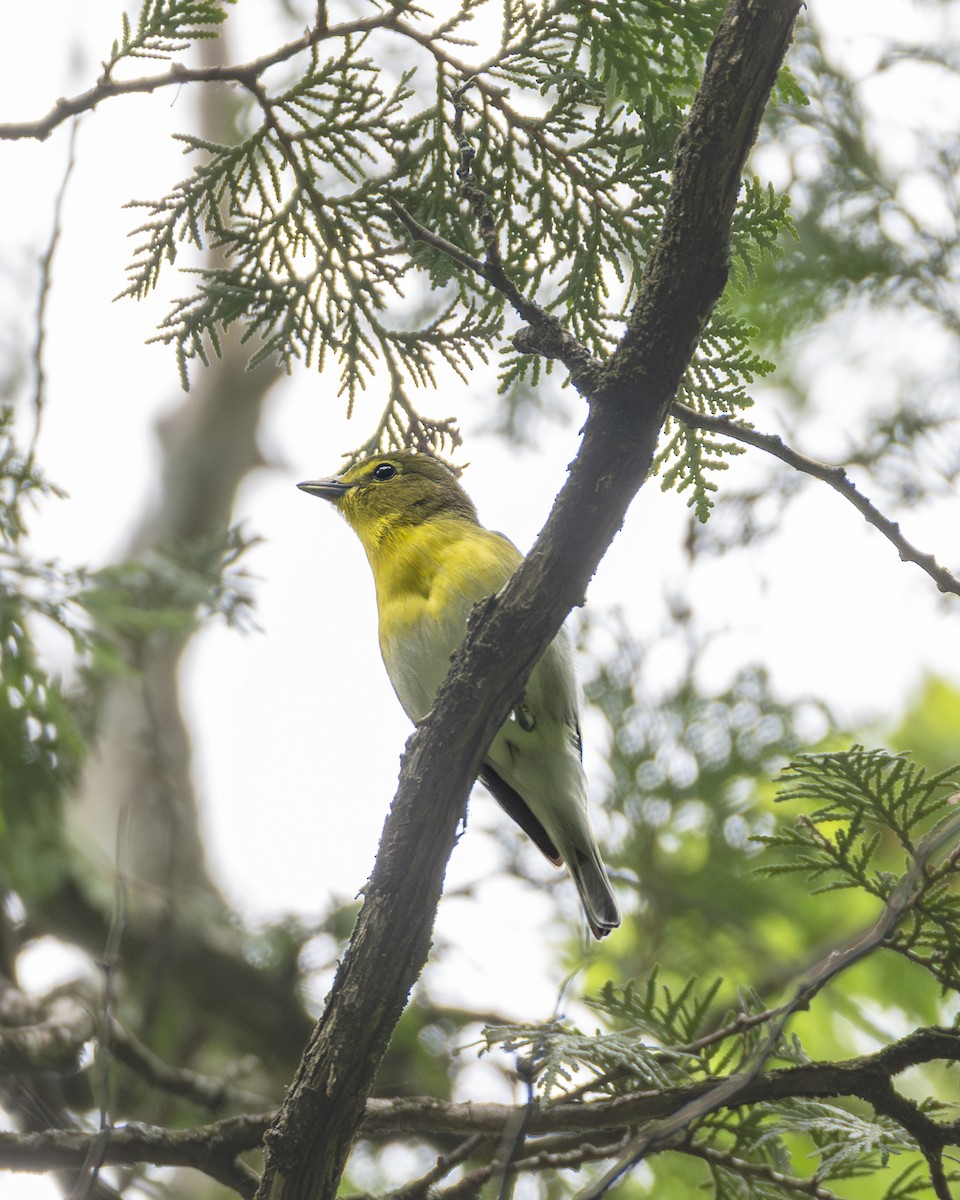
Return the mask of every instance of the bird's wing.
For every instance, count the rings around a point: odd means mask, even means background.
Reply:
[[[478,778],[490,792],[503,809],[530,838],[545,856],[557,867],[564,865],[562,857],[540,822],[517,792],[503,779],[489,763],[485,763],[481,769]]]

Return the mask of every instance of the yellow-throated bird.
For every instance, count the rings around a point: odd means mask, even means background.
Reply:
[[[339,475],[298,484],[305,492],[331,501],[359,536],[373,571],[379,614],[379,643],[388,675],[407,715],[416,723],[426,715],[448,670],[451,656],[463,640],[472,605],[502,588],[523,558],[508,538],[480,526],[475,507],[451,471],[430,455],[399,452],[364,459]],[[520,704],[499,731],[484,760],[479,779],[554,865],[566,865],[578,889],[592,933],[600,939],[620,924],[620,914],[588,819],[586,782],[581,762],[580,696],[569,635],[563,628],[535,666]]]

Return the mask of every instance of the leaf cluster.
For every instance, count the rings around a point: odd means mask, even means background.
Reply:
[[[633,891],[643,927],[643,940],[629,951],[622,969],[631,975],[667,954],[675,972],[669,982],[677,988],[691,974],[712,970],[742,978],[765,978],[773,961],[783,963],[807,953],[828,932],[830,920],[797,921],[805,889],[784,880],[774,888],[751,870],[758,853],[751,835],[768,833],[776,822],[769,780],[800,751],[814,748],[830,724],[830,714],[812,701],[780,699],[763,669],[745,666],[725,687],[706,692],[700,681],[701,665],[710,648],[692,627],[688,610],[678,600],[670,620],[642,643],[616,623],[590,619],[584,639],[594,665],[585,686],[592,714],[600,714],[602,727],[589,733],[590,743],[605,746],[605,776],[591,771],[596,786],[604,787],[601,810],[612,815],[604,853],[624,895]],[[664,660],[675,664],[668,683],[662,681]]]
[[[603,1016],[609,1028],[588,1035],[559,1019],[547,1025],[488,1025],[484,1030],[485,1046],[522,1054],[522,1071],[532,1079],[543,1103],[556,1102],[573,1089],[577,1098],[590,1094],[625,1095],[635,1091],[660,1090],[703,1082],[739,1070],[765,1042],[765,1024],[770,1015],[759,996],[741,992],[731,1007],[722,1001],[724,980],[718,977],[706,982],[693,976],[674,986],[668,973],[655,966],[644,978],[619,984],[608,980],[597,994],[584,999],[589,1008]],[[797,1040],[781,1037],[769,1056],[787,1063],[809,1062]]]
[[[198,542],[143,562],[128,561],[96,572],[36,558],[25,546],[29,505],[61,493],[43,477],[30,453],[24,453],[15,440],[12,410],[0,409],[0,619],[0,878],[26,902],[35,902],[62,884],[71,871],[71,854],[63,833],[64,799],[79,776],[93,722],[96,698],[106,676],[135,669],[141,648],[153,637],[184,637],[201,621],[217,617],[243,629],[251,623],[250,580],[238,562],[252,541],[237,528],[207,544]],[[83,684],[68,686],[51,674],[36,646],[42,626],[52,626],[69,638],[84,676]]]
[[[56,491],[44,478],[31,454],[20,449],[14,434],[14,414],[11,406],[0,406],[0,671],[0,873],[27,898],[45,893],[62,878],[65,858],[60,829],[63,793],[75,777],[83,748],[59,684],[49,677],[36,651],[31,623],[40,617],[54,622],[78,640],[83,640],[77,613],[70,602],[81,582],[81,575],[51,562],[38,562],[24,552],[22,542],[27,530],[27,506]]]
[[[782,864],[760,868],[766,876],[802,872],[829,879],[814,894],[832,887],[856,889],[875,900],[899,905],[900,920],[884,943],[955,995],[960,989],[954,962],[960,936],[956,918],[957,823],[949,772],[930,774],[905,757],[857,746],[845,752],[799,755],[781,774],[779,799],[816,806],[792,828],[786,826],[755,840],[788,856]],[[491,1026],[485,1030],[486,1045],[522,1055],[522,1069],[536,1083],[543,1105],[600,1096],[652,1095],[677,1089],[677,1105],[703,1093],[704,1086],[746,1073],[748,1078],[775,1062],[804,1072],[831,1066],[812,1059],[803,1034],[783,1028],[783,1016],[797,1010],[790,1002],[772,1007],[760,995],[742,995],[725,1002],[722,979],[673,981],[669,973],[656,967],[641,979],[607,983],[588,1003],[607,1025],[591,1035],[561,1020],[545,1026]],[[896,1155],[900,1167],[876,1195],[907,1197],[929,1189],[916,1133],[921,1113],[933,1112],[940,1102],[934,1094],[918,1107],[904,1100],[887,1110],[886,1093],[878,1084],[872,1113],[860,1101],[865,1084],[846,1091],[842,1071],[816,1096],[775,1094],[748,1105],[704,1111],[673,1147],[706,1164],[714,1196],[782,1198],[800,1194],[828,1196],[836,1184],[889,1172]],[[830,1016],[841,983],[818,995],[811,1033]],[[670,1169],[658,1159],[653,1168],[669,1195]],[[886,869],[900,851],[900,872]],[[788,996],[798,995],[796,981],[783,989]]]
[[[507,1052],[523,1054],[524,1072],[533,1080],[544,1102],[557,1098],[557,1093],[576,1083],[578,1094],[612,1092],[645,1088],[663,1089],[698,1078],[699,1055],[688,1046],[702,1029],[707,1015],[711,1013],[721,980],[700,991],[692,979],[674,993],[669,984],[661,985],[655,969],[640,988],[631,982],[619,989],[611,982],[589,1003],[600,1012],[629,1022],[623,1029],[589,1035],[558,1021],[546,1026],[488,1026],[483,1030],[488,1049],[498,1045]],[[582,1083],[585,1070],[593,1076]]]
[[[863,1115],[837,1104],[793,1099],[734,1116],[707,1118],[693,1141],[693,1152],[707,1163],[714,1200],[790,1200],[795,1196],[837,1197],[836,1187],[858,1180],[869,1181],[870,1195],[889,1200],[930,1193],[930,1183],[924,1172],[924,1161],[915,1144],[893,1120],[879,1115]],[[891,1180],[883,1178],[894,1162],[905,1163]]]
[[[960,850],[953,845],[938,853],[938,835],[948,831],[955,818],[960,764],[932,774],[905,756],[856,747],[840,754],[801,756],[783,772],[780,799],[809,801],[817,806],[793,826],[756,839],[790,853],[786,861],[764,869],[771,874],[804,873],[815,883],[815,892],[857,889],[887,904],[904,876],[899,864],[922,873],[923,884],[910,908],[908,920],[888,938],[888,946],[929,971],[945,988],[960,989]]]
[[[135,29],[125,11],[121,16],[122,29],[121,38],[113,43],[109,60],[104,65],[104,77],[109,77],[117,64],[125,59],[166,59],[173,55],[185,52],[194,40],[218,37],[217,26],[226,21],[228,15],[223,5],[236,0],[144,0]]]
[[[495,264],[523,294],[556,315],[589,352],[601,356],[615,343],[631,305],[640,271],[666,208],[673,148],[722,7],[717,0],[700,3],[506,3],[499,46],[485,62],[470,66],[452,52],[466,43],[478,4],[470,0],[439,25],[417,8],[389,8],[358,31],[324,23],[311,30],[309,49],[286,64],[287,84],[270,89],[257,72],[238,75],[252,99],[244,135],[228,146],[184,134],[185,147],[198,161],[189,175],[160,200],[148,202],[124,295],[144,296],[187,247],[211,246],[222,262],[197,269],[197,289],[176,302],[157,336],[174,347],[185,387],[191,363],[220,352],[220,331],[240,321],[254,365],[267,359],[338,369],[349,412],[376,372],[386,370],[391,396],[370,448],[411,443],[438,448],[451,424],[419,417],[409,389],[435,385],[441,362],[465,379],[503,332],[508,301],[473,264]],[[745,385],[768,366],[749,349],[750,327],[726,308],[713,319],[685,385],[685,401],[704,411],[731,412],[747,404]],[[747,183],[734,237],[735,275],[748,278],[787,224],[784,201],[752,180]],[[731,446],[677,427],[663,456],[666,484],[690,489],[701,520],[710,508],[711,476]],[[501,363],[501,391],[508,397],[529,394],[541,379],[542,358],[508,352]],[[397,216],[398,206],[432,236],[414,246]],[[378,64],[399,59],[411,64],[396,76]],[[397,321],[398,309],[417,299],[413,320]]]
[[[753,405],[746,386],[774,370],[774,364],[761,356],[753,346],[758,331],[739,310],[735,300],[728,299],[720,303],[711,316],[677,396],[678,401],[700,413],[716,416],[738,417]],[[718,486],[713,474],[726,469],[728,457],[743,453],[744,446],[709,431],[696,430],[668,416],[663,441],[654,462],[654,472],[660,474],[662,490],[689,491],[688,504],[702,524],[710,516]],[[732,228],[732,289],[741,293],[754,283],[765,260],[780,255],[782,239],[794,230],[789,215],[789,198],[753,177],[744,180],[744,192]]]

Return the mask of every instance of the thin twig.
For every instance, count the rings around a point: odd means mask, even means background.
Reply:
[[[504,1127],[491,1163],[496,1168],[500,1178],[497,1200],[512,1200],[516,1179],[515,1163],[519,1160],[525,1145],[525,1138],[531,1115],[535,1108],[535,1098],[533,1088],[533,1075],[528,1063],[525,1079],[527,1094],[527,1102],[523,1107],[517,1109],[515,1119],[508,1120]]]
[[[76,142],[80,118],[72,123],[68,144],[67,161],[54,203],[52,226],[47,247],[40,261],[40,284],[37,304],[36,327],[36,337],[33,354],[35,383],[33,403],[34,415],[34,426],[27,455],[28,463],[32,463],[40,433],[46,390],[46,376],[44,364],[44,356],[46,336],[46,313],[51,289],[53,265],[62,230],[62,217],[67,188],[74,169]]]
[[[397,200],[390,198],[391,207],[412,238],[442,253],[489,284],[505,298],[527,325],[512,337],[513,346],[521,353],[535,354],[562,362],[571,373],[571,381],[582,390],[589,392],[589,379],[599,370],[600,364],[555,317],[535,302],[524,296],[499,263],[484,262],[420,223]]]
[[[476,220],[485,250],[487,276],[492,281],[498,277],[502,282],[498,289],[512,285],[503,268],[497,225],[486,196],[473,170],[475,152],[463,125],[465,107],[462,101],[465,93],[476,81],[472,75],[454,94],[454,113],[453,132],[456,139],[460,158],[457,174],[460,181],[460,193],[469,204]]]
[[[96,1016],[97,1032],[95,1056],[91,1074],[92,1090],[99,1107],[99,1127],[95,1136],[91,1139],[73,1190],[76,1200],[84,1200],[96,1186],[104,1162],[112,1125],[111,1114],[114,1097],[112,1066],[113,1054],[112,1036],[114,1025],[113,1007],[116,994],[116,979],[124,933],[127,927],[129,899],[127,888],[127,852],[133,808],[128,797],[122,805],[117,819],[114,856],[115,875],[113,905],[100,967],[102,972],[102,1000]]]
[[[899,524],[886,517],[859,490],[841,466],[832,466],[804,455],[787,445],[780,436],[762,433],[727,417],[702,414],[675,401],[670,408],[671,415],[685,424],[722,435],[763,450],[798,470],[827,483],[853,504],[865,519],[895,546],[902,561],[914,563],[931,577],[941,592],[960,596],[960,581],[948,570],[940,565],[932,554],[924,553],[908,542],[901,532]]]
[[[191,1070],[172,1066],[161,1059],[115,1019],[110,1019],[111,1046],[115,1059],[134,1071],[149,1084],[168,1093],[186,1098],[215,1112],[230,1104],[262,1107],[270,1102],[266,1097],[238,1089],[222,1079],[205,1076]]]
[[[766,1163],[747,1161],[709,1146],[688,1145],[682,1148],[682,1152],[702,1159],[711,1165],[721,1167],[746,1179],[753,1179],[772,1184],[783,1191],[810,1197],[814,1200],[839,1200],[837,1194],[822,1186],[815,1177],[801,1178],[784,1174]]]
[[[103,1152],[103,1164],[108,1165],[127,1165],[147,1163],[163,1166],[192,1167],[210,1176],[246,1197],[252,1197],[256,1187],[256,1174],[237,1157],[241,1152],[256,1148],[273,1114],[250,1114],[184,1130],[167,1129],[134,1123],[110,1130]],[[99,1135],[77,1130],[48,1130],[35,1133],[0,1132],[0,1168],[36,1172],[80,1167],[87,1158],[91,1144],[98,1141]]]
[[[515,1162],[512,1169],[517,1173],[542,1172],[548,1170],[577,1169],[586,1163],[610,1158],[622,1149],[623,1139],[619,1139],[616,1143],[597,1146],[590,1142],[583,1142],[568,1150],[551,1152],[539,1151]],[[483,1186],[498,1173],[499,1167],[493,1162],[464,1175],[462,1179],[437,1193],[440,1200],[468,1200],[479,1193]]]
[[[486,279],[486,270],[483,262],[421,224],[395,199],[390,198],[389,202],[395,214],[415,241],[419,241],[437,250],[482,278]]]
[[[118,81],[104,74],[89,90],[70,98],[60,98],[47,114],[33,121],[0,123],[0,140],[46,139],[56,128],[72,117],[94,109],[105,100],[124,95],[142,94],[190,83],[237,83],[248,87],[272,67],[290,59],[328,38],[344,38],[364,34],[380,28],[391,29],[396,27],[398,13],[393,9],[373,17],[347,22],[331,27],[322,19],[298,38],[261,57],[244,64],[189,67],[173,62],[167,71],[157,75]]]
[[[433,1186],[469,1157],[479,1144],[487,1140],[482,1134],[473,1134],[448,1154],[439,1156],[433,1166],[421,1176],[386,1194],[383,1200],[417,1200],[428,1193]],[[359,1198],[350,1198],[350,1200],[359,1200]]]

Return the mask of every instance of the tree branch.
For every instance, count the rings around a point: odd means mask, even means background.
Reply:
[[[412,238],[444,254],[460,266],[468,270],[500,292],[521,318],[529,324],[510,339],[520,353],[536,354],[561,361],[570,371],[572,379],[586,395],[600,365],[555,316],[524,295],[507,273],[499,261],[480,260],[421,224],[394,198],[389,202],[395,214]]]
[[[74,121],[70,131],[66,165],[55,197],[50,235],[46,249],[40,260],[40,278],[36,314],[36,337],[33,350],[34,386],[33,406],[34,412],[34,428],[31,436],[28,458],[32,461],[39,439],[46,399],[46,368],[45,364],[47,311],[52,289],[53,267],[63,228],[63,212],[67,190],[75,165],[76,140],[79,123]]]
[[[618,1145],[602,1144],[597,1146],[587,1141],[568,1149],[559,1149],[554,1151],[538,1150],[518,1160],[511,1165],[511,1170],[517,1173],[527,1173],[567,1169],[578,1169],[586,1163],[608,1158],[618,1150]],[[492,1162],[465,1174],[459,1181],[438,1192],[438,1200],[466,1200],[477,1195],[485,1184],[499,1173],[500,1167],[496,1162]]]
[[[445,1102],[430,1097],[370,1098],[361,1133],[372,1140],[408,1135],[461,1138],[463,1142],[420,1179],[391,1194],[391,1200],[403,1200],[419,1192],[419,1182],[429,1186],[470,1155],[482,1141],[491,1142],[526,1116],[531,1150],[541,1157],[588,1144],[585,1139],[606,1139],[604,1158],[621,1148],[623,1130],[666,1116],[705,1094],[716,1080],[651,1093],[633,1093],[609,1100],[539,1106]],[[960,1063],[960,1031],[945,1026],[922,1029],[875,1053],[846,1061],[808,1064],[759,1073],[735,1099],[734,1104],[758,1104],[800,1098],[861,1098],[897,1121],[920,1141],[933,1136],[941,1146],[960,1144],[960,1121],[945,1124],[932,1120],[893,1090],[891,1079],[908,1068],[936,1061]],[[224,1162],[256,1147],[274,1113],[242,1115],[181,1131],[133,1123],[110,1132],[103,1161],[110,1165],[147,1163],[193,1167],[221,1179]],[[0,1132],[0,1168],[39,1171],[80,1166],[96,1134],[72,1130],[50,1130],[39,1133]],[[212,1172],[204,1148],[210,1146],[219,1174]]]
[[[410,990],[426,960],[446,865],[484,751],[513,706],[530,670],[584,591],[648,472],[660,425],[702,328],[726,281],[731,221],[741,172],[790,36],[800,0],[731,0],[708,59],[704,79],[678,146],[674,188],[659,239],[651,255],[625,341],[601,370],[595,389],[581,388],[592,402],[581,449],[536,546],[501,594],[481,606],[430,713],[407,744],[398,791],[384,828],[380,850],[353,937],[278,1121],[269,1133],[260,1200],[312,1200],[334,1196],[380,1062]]]
[[[173,1066],[165,1062],[118,1022],[111,1018],[109,1036],[110,1050],[114,1058],[132,1070],[152,1086],[173,1095],[181,1096],[213,1112],[224,1109],[227,1105],[244,1106],[264,1105],[269,1102],[265,1097],[242,1091],[224,1079],[206,1076],[192,1070]]]
[[[271,1118],[271,1114],[236,1116],[216,1123],[183,1130],[174,1130],[134,1123],[109,1131],[104,1140],[102,1162],[106,1165],[152,1164],[196,1168],[245,1197],[253,1196],[256,1185],[256,1175],[237,1158],[239,1154],[256,1146]],[[0,1166],[8,1169],[33,1172],[82,1167],[93,1142],[100,1138],[100,1134],[70,1130],[50,1130],[23,1134],[0,1131]]]
[[[481,1135],[472,1135],[467,1138],[450,1153],[438,1157],[433,1167],[422,1175],[386,1195],[385,1200],[416,1200],[434,1189],[434,1185],[447,1175],[457,1166],[468,1159],[479,1145],[485,1140]]]
[[[791,1192],[801,1196],[808,1196],[816,1200],[840,1200],[837,1194],[820,1185],[815,1177],[803,1178],[785,1175],[768,1164],[740,1159],[731,1153],[720,1152],[711,1146],[684,1146],[682,1152],[701,1159],[712,1166],[719,1166],[746,1179],[753,1179],[774,1185],[778,1192]]]
[[[397,20],[397,10],[391,10],[375,16],[329,27],[320,22],[308,29],[298,38],[261,57],[244,64],[188,67],[176,62],[161,74],[117,81],[105,72],[90,89],[71,98],[60,98],[45,116],[31,121],[0,123],[0,140],[46,139],[56,128],[71,118],[94,109],[103,101],[124,95],[143,94],[191,83],[237,83],[249,88],[271,67],[288,60],[329,38],[343,38],[367,33],[378,28],[394,28]]]
[[[929,1119],[908,1100],[909,1114],[904,1110],[909,1126],[891,1110],[888,1090],[894,1077],[911,1067],[937,1061],[960,1063],[960,1031],[945,1027],[923,1028],[872,1054],[853,1059],[774,1069],[756,1074],[725,1107],[762,1104],[791,1099],[836,1099],[854,1097],[867,1101],[899,1123],[919,1140],[933,1137],[945,1144],[960,1144],[960,1122],[942,1123]],[[526,1132],[528,1136],[610,1134],[667,1117],[709,1093],[712,1088],[741,1076],[728,1076],[661,1090],[626,1094],[613,1099],[571,1103],[566,1101],[534,1108],[530,1113]],[[525,1112],[525,1106],[494,1103],[448,1102],[426,1097],[401,1097],[389,1099],[370,1098],[363,1124],[363,1137],[378,1139],[406,1135],[467,1137],[473,1134],[494,1137]]]
[[[842,466],[832,466],[804,455],[788,446],[779,435],[766,434],[750,428],[728,417],[702,414],[675,401],[670,407],[670,414],[688,425],[713,432],[765,451],[797,470],[827,483],[853,504],[865,519],[895,546],[902,561],[915,563],[932,578],[941,592],[960,596],[960,581],[950,571],[938,564],[934,556],[919,550],[902,535],[899,524],[885,517],[868,498],[859,491]]]
[[[0,1001],[0,1074],[9,1075],[42,1072],[61,1069],[75,1069],[83,1047],[96,1033],[96,1022],[88,1006],[67,995],[62,995],[34,1003],[12,986],[3,986]]]

